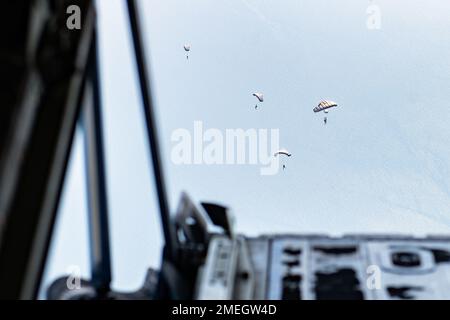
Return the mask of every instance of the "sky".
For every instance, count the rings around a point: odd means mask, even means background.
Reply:
[[[450,89],[450,41],[449,2],[444,0],[419,1],[351,0],[344,2],[320,0],[237,0],[219,1],[197,0],[144,0],[140,5],[160,134],[163,161],[171,207],[174,213],[181,192],[186,190],[195,201],[213,201],[229,206],[235,215],[237,230],[248,235],[283,233],[324,233],[334,235],[357,233],[450,234],[450,132]],[[141,286],[147,266],[158,267],[162,240],[140,102],[124,1],[116,0],[99,0],[98,5],[104,123],[106,142],[108,193],[111,229],[114,288],[131,290]],[[286,169],[273,176],[262,176],[256,165],[177,165],[172,160],[172,133],[181,127],[193,133],[194,121],[202,121],[204,129],[279,129],[280,145],[293,153],[286,161]],[[68,266],[77,265],[85,277],[89,275],[82,131],[79,127],[66,183],[44,284],[67,271]],[[312,110],[322,98],[334,100],[340,105],[328,114],[328,122],[324,126],[322,114],[314,114]],[[368,19],[373,18],[373,8],[378,10],[377,30],[368,27]],[[264,93],[264,102],[255,110],[255,91]],[[187,43],[191,45],[188,60],[182,46]]]

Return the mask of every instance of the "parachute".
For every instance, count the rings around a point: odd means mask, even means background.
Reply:
[[[190,52],[191,46],[190,44],[186,44],[183,46],[185,51],[186,51],[186,56],[187,60],[189,58],[188,54],[189,50]]]
[[[281,158],[282,154],[284,156],[291,157],[292,154],[290,153],[285,149],[281,149],[277,151],[274,155],[274,157],[280,156]],[[283,160],[283,164],[282,167],[284,171],[286,169],[286,165]]]
[[[318,104],[319,105],[312,110],[315,112],[315,113],[323,111],[326,113],[328,113],[328,109],[333,108],[331,107],[336,107],[338,106],[336,102],[329,100],[323,100]]]
[[[286,149],[281,149],[277,151],[274,155],[275,157],[279,155],[284,155],[288,157],[292,156],[291,152],[290,154]]]
[[[263,94],[258,92],[251,94],[257,98],[259,102],[263,102],[264,101],[263,96]],[[257,103],[255,106],[255,109],[259,108],[258,107]]]
[[[322,111],[326,114],[328,114],[330,108],[337,107],[337,103],[333,101],[329,100],[323,100],[318,104],[319,105],[312,110],[316,113]],[[327,118],[325,115],[324,119],[324,123],[326,126],[327,122]]]
[[[253,92],[253,96],[254,96],[260,101],[258,102],[262,102],[264,101],[263,96],[263,94],[258,92],[254,93]]]

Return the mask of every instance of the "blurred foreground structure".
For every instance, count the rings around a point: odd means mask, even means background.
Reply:
[[[35,297],[48,247],[76,122],[80,109],[80,98],[86,75],[86,68],[95,28],[95,17],[91,1],[18,0],[1,3],[0,18],[0,121],[0,279],[1,284],[0,298],[29,299]],[[67,6],[77,4],[83,13],[81,30],[69,30],[66,25]]]

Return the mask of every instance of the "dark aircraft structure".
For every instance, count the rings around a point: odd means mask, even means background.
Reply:
[[[62,300],[129,299],[291,299],[295,300],[358,299],[378,300],[389,299],[450,299],[450,237],[419,238],[391,235],[351,235],[340,237],[298,234],[247,237],[236,233],[229,208],[213,203],[194,203],[187,194],[182,194],[176,214],[170,215],[159,149],[158,133],[144,44],[140,27],[142,22],[135,0],[127,0],[127,7],[153,169],[153,175],[158,197],[159,213],[164,239],[162,264],[158,270],[149,269],[142,288],[136,292],[122,293],[111,289],[111,261],[102,123],[102,105],[98,72],[96,17],[93,0],[18,0],[4,2],[0,11],[0,82],[0,299],[36,299],[48,251],[76,125],[82,124],[87,148],[86,167],[88,184],[91,273],[89,279],[82,279],[80,288],[72,289],[67,286],[67,277],[56,279],[46,290],[48,299]],[[67,7],[76,4],[82,11],[82,28],[71,30],[66,27]]]

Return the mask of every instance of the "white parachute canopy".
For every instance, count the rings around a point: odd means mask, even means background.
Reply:
[[[277,151],[277,153],[276,151],[274,155],[275,157],[281,155],[279,156],[284,155],[288,157],[289,157],[293,154],[289,153],[289,151],[285,149],[281,149]]]
[[[259,92],[255,92],[254,94],[253,92],[253,96],[254,96],[260,101],[258,102],[262,102],[264,101],[263,96],[263,94]]]
[[[330,100],[323,100],[319,102],[318,106],[313,109],[313,110],[315,113],[323,111],[326,113],[328,112],[328,109],[335,107],[336,107],[339,105],[335,102]]]
[[[183,46],[185,51],[188,52],[190,51],[191,47],[191,45],[190,44],[186,44]]]

